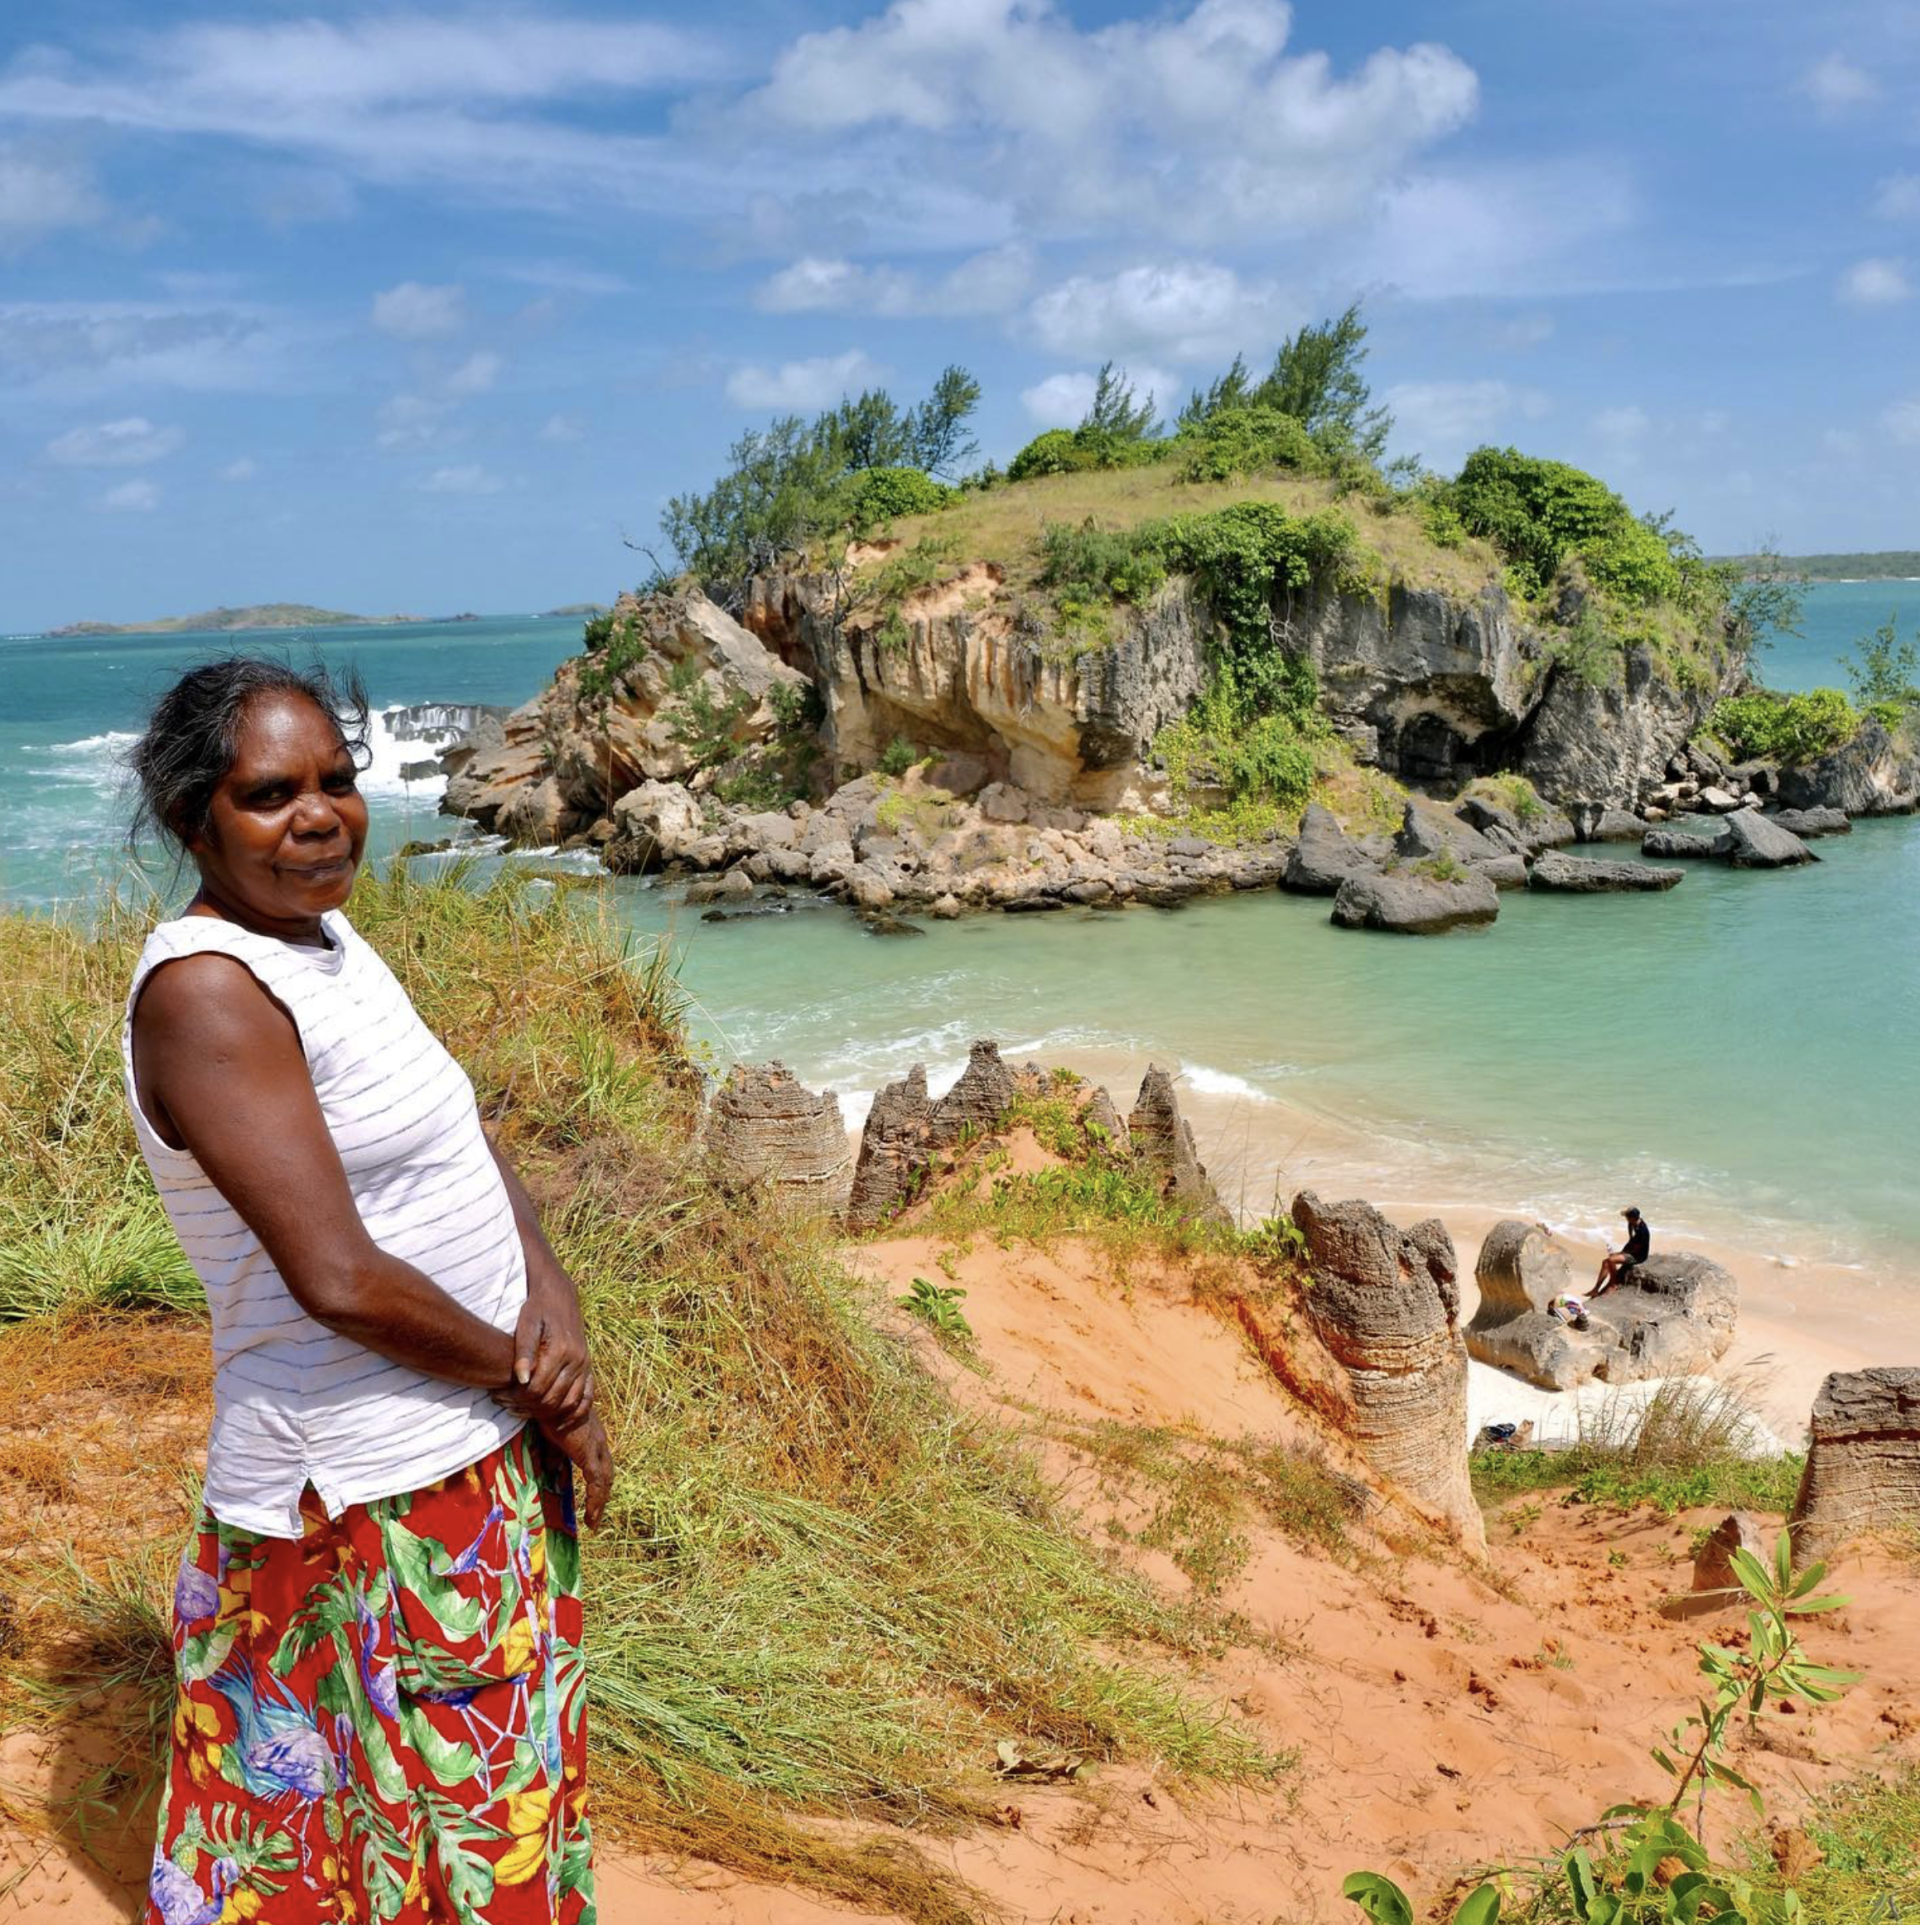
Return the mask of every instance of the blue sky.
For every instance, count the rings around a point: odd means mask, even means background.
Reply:
[[[1920,3],[1810,7],[1695,0],[1405,6],[1210,0],[1158,10],[905,0],[889,7],[349,7],[26,0],[0,18],[0,629],[287,598],[367,611],[515,610],[606,596],[639,575],[666,494],[705,483],[744,427],[878,380],[909,400],[951,359],[982,379],[984,448],[1002,461],[1041,426],[1072,419],[1104,358],[1175,399],[1242,350],[1257,364],[1289,328],[1363,297],[1374,330],[1370,375],[1399,418],[1398,447],[1448,469],[1481,440],[1509,441],[1587,465],[1716,547],[1920,547]]]

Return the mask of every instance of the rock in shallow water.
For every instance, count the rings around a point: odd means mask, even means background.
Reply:
[[[1651,829],[1642,840],[1642,854],[1651,858],[1676,859],[1725,858],[1731,845],[1725,828],[1716,826],[1714,833],[1702,833],[1684,829]]]
[[[1800,839],[1774,821],[1752,811],[1743,811],[1725,820],[1729,859],[1735,867],[1780,867],[1812,862],[1819,859]]]
[[[1808,809],[1784,809],[1771,819],[1777,826],[1804,840],[1833,835],[1844,835],[1851,832],[1852,824],[1849,818],[1838,808],[1816,807]]]
[[[1660,869],[1632,863],[1573,857],[1555,851],[1542,855],[1533,866],[1530,881],[1533,888],[1557,892],[1662,891],[1673,887],[1683,879],[1684,872],[1676,869]]]
[[[1499,913],[1498,893],[1492,880],[1474,871],[1450,881],[1408,870],[1352,875],[1338,888],[1330,919],[1339,927],[1372,929],[1418,935],[1439,934],[1455,928],[1492,923]]]
[[[1342,832],[1338,822],[1324,806],[1313,803],[1304,812],[1297,841],[1281,877],[1281,887],[1298,893],[1335,894],[1349,877],[1376,872],[1378,863]]]

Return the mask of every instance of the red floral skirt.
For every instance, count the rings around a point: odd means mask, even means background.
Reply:
[[[315,1925],[591,1925],[595,1915],[586,1790],[584,1674],[570,1467],[529,1427],[471,1467],[414,1492],[348,1508],[332,1520],[309,1490],[300,1541],[262,1537],[203,1518],[176,1580],[174,1634],[179,1681],[171,1764],[149,1889],[146,1925]]]

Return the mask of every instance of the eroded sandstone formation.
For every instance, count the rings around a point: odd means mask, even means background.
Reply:
[[[1403,1232],[1363,1200],[1326,1204],[1310,1191],[1295,1196],[1291,1217],[1304,1237],[1313,1279],[1304,1299],[1307,1316],[1320,1340],[1347,1372],[1353,1398],[1353,1437],[1370,1464],[1455,1527],[1469,1548],[1485,1552],[1484,1525],[1469,1482],[1467,1446],[1467,1352],[1460,1328],[1457,1261],[1451,1240],[1440,1221],[1430,1218]]]
[[[846,1204],[853,1172],[853,1159],[836,1095],[809,1091],[782,1065],[776,1062],[761,1066],[735,1065],[711,1102],[706,1123],[706,1150],[718,1178],[737,1187],[761,1183],[803,1195],[828,1211],[837,1212]]]
[[[948,1149],[969,1132],[975,1135],[987,1135],[998,1127],[1017,1095],[1014,1074],[1002,1060],[997,1042],[982,1038],[971,1045],[968,1064],[957,1082],[932,1108],[927,1137],[930,1149]]]
[[[1851,1540],[1873,1529],[1920,1523],[1920,1366],[1884,1366],[1851,1372],[1828,1375],[1812,1407],[1810,1447],[1791,1523],[1796,1559],[1828,1558]]]
[[[1180,1112],[1171,1074],[1157,1066],[1148,1066],[1128,1120],[1127,1139],[1137,1161],[1161,1178],[1163,1193],[1203,1220],[1230,1224],[1231,1217],[1199,1160],[1192,1129]]]
[[[1614,1385],[1705,1370],[1723,1355],[1733,1339],[1737,1315],[1737,1283],[1722,1266],[1695,1254],[1656,1254],[1631,1272],[1632,1281],[1595,1298],[1587,1294],[1590,1278],[1576,1275],[1569,1255],[1542,1226],[1510,1218],[1497,1223],[1485,1238],[1475,1269],[1481,1300],[1465,1337],[1471,1356],[1548,1389],[1567,1390],[1596,1378]],[[1575,1328],[1547,1310],[1554,1296],[1577,1295],[1584,1301],[1587,1329]]]
[[[848,1227],[858,1231],[870,1230],[912,1199],[931,1156],[929,1138],[932,1110],[924,1067],[916,1064],[905,1078],[882,1088],[875,1098],[862,1133],[847,1209]]]

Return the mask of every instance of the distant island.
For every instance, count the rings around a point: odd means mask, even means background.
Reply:
[[[1760,572],[1763,562],[1769,569],[1781,569],[1813,581],[1833,581],[1903,579],[1920,579],[1920,551],[1882,551],[1867,553],[1842,553],[1776,557],[1746,555],[1727,558],[1748,574]]]
[[[52,638],[87,638],[149,633],[274,631],[315,627],[354,627],[478,621],[479,617],[472,613],[435,617],[401,614],[366,616],[300,604],[274,603],[233,608],[221,607],[193,614],[126,623],[77,622],[48,632]]]
[[[609,612],[609,605],[595,602],[578,602],[543,611],[539,619],[566,618],[592,618]]]

